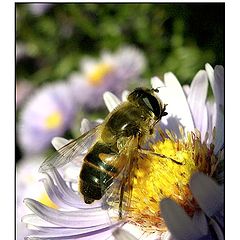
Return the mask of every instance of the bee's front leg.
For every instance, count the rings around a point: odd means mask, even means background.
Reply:
[[[157,156],[161,158],[164,158],[170,160],[179,165],[183,165],[185,163],[181,162],[180,162],[170,157],[163,154],[153,152],[152,150],[144,149],[140,148],[138,149],[139,153],[147,155],[152,155]]]

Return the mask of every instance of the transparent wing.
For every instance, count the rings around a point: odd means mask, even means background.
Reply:
[[[75,158],[81,154],[86,150],[91,147],[96,140],[101,127],[101,125],[99,125],[85,133],[76,139],[71,141],[53,153],[47,157],[41,165],[39,169],[39,172],[44,172],[48,171],[54,167],[56,168],[61,167],[70,162]]]
[[[131,194],[133,186],[134,177],[135,169],[137,165],[138,155],[138,150],[133,147],[138,145],[138,137],[132,137],[127,143],[125,148],[120,152],[118,159],[122,161],[121,166],[123,166],[119,170],[119,174],[113,178],[113,182],[110,186],[105,193],[103,200],[105,207],[109,209],[109,214],[111,218],[115,220],[116,218],[121,219],[125,217],[127,213],[129,213],[130,208],[131,204]]]

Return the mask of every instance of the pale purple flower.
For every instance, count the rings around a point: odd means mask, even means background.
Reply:
[[[155,232],[155,234],[144,233],[141,228],[136,231],[132,230],[137,227],[130,223],[118,222],[112,222],[109,217],[112,214],[108,212],[102,207],[102,200],[96,202],[92,205],[85,205],[81,197],[77,192],[77,183],[76,178],[79,173],[73,162],[68,165],[64,171],[64,179],[55,168],[50,173],[46,173],[43,182],[50,198],[59,206],[58,210],[49,208],[34,200],[30,199],[25,200],[26,205],[35,213],[24,217],[23,220],[32,231],[28,238],[33,239],[113,239],[128,239],[135,240],[141,237],[144,239],[189,239],[193,240],[202,239],[223,239],[224,226],[223,197],[223,186],[219,185],[211,178],[201,173],[193,174],[189,184],[191,192],[200,207],[194,214],[192,218],[188,216],[180,206],[170,199],[163,199],[160,204],[162,215],[170,232]],[[178,134],[180,124],[185,131],[185,135],[189,131],[199,131],[204,136],[208,131],[208,137],[204,140],[206,144],[214,144],[214,150],[220,162],[222,161],[224,138],[221,134],[217,134],[218,126],[222,126],[223,117],[218,115],[223,114],[223,108],[222,93],[223,87],[220,86],[223,80],[221,73],[218,72],[221,67],[216,67],[214,73],[210,65],[206,65],[207,73],[204,70],[197,74],[191,86],[182,88],[172,73],[165,74],[164,83],[158,79],[154,78],[152,82],[154,88],[166,85],[163,87],[159,88],[159,95],[163,102],[168,104],[167,109],[169,115],[167,119],[163,121],[163,128],[172,130]],[[113,94],[108,92],[104,94],[104,100],[107,108],[111,111],[122,102]],[[212,110],[204,110],[210,104],[206,98],[206,79],[213,77],[210,81],[215,90],[213,91],[214,95]],[[54,138],[53,144],[57,150],[69,141],[61,138]],[[86,131],[90,128],[89,124],[86,120],[82,125],[82,132]],[[202,110],[203,118],[201,122],[201,115],[197,109],[193,108],[194,104],[199,106]],[[125,101],[128,94],[125,90],[122,96],[122,101]],[[215,137],[212,132],[215,126],[216,132]],[[195,101],[197,94],[199,102]],[[207,122],[204,116],[207,114]],[[83,156],[79,156],[80,162]],[[220,173],[223,173],[223,169],[221,169]],[[75,180],[71,180],[71,175]],[[200,89],[195,86],[201,86]]]
[[[179,126],[183,127],[184,131],[187,137],[187,132],[191,132],[200,131],[203,141],[210,145],[214,143],[214,153],[218,156],[219,162],[214,177],[221,185],[224,181],[223,157],[224,139],[224,70],[222,66],[216,66],[214,70],[209,64],[206,64],[206,70],[202,70],[197,73],[190,86],[184,86],[183,89],[175,76],[171,73],[164,74],[164,82],[156,77],[152,78],[152,87],[159,90],[158,95],[163,102],[168,104],[167,109],[168,115],[160,121],[160,125],[163,130],[169,129],[179,137],[183,137],[180,132]],[[211,178],[201,174],[195,174],[190,181],[190,187],[193,195],[202,209],[196,212],[192,219],[188,217],[184,210],[170,199],[164,200],[161,204],[163,215],[167,225],[174,235],[175,239],[213,239],[217,236],[219,239],[223,239],[224,225],[224,214],[223,209],[224,205],[223,192],[223,186],[217,185]],[[109,92],[104,94],[105,104],[110,112],[122,102],[116,96]],[[208,80],[213,90],[214,99],[207,99]],[[126,100],[127,93],[125,91],[122,97],[122,101]]]
[[[135,48],[131,47],[122,47],[115,53],[103,52],[99,59],[88,58],[84,58],[81,62],[81,72],[75,73],[70,76],[69,80],[71,83],[73,95],[74,95],[79,105],[85,109],[91,109],[100,107],[104,105],[102,100],[102,96],[105,91],[108,90],[118,95],[128,86],[130,82],[138,79],[143,71],[145,67],[145,59],[143,55],[140,51]]]
[[[75,104],[70,89],[67,84],[63,83],[57,83],[42,87],[41,89],[35,92],[35,94],[30,97],[22,110],[20,114],[20,118],[18,126],[18,135],[19,143],[24,153],[29,154],[33,153],[33,154],[41,152],[50,146],[51,141],[54,136],[60,136],[70,127],[75,114]]]

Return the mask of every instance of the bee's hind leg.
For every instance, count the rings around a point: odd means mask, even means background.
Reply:
[[[119,219],[122,219],[122,205],[123,201],[124,189],[125,185],[123,182],[121,185],[120,191],[119,206]]]
[[[122,181],[121,183],[120,190],[119,205],[119,219],[122,219],[123,217],[123,207],[124,193],[126,189],[125,189],[127,181],[128,178],[125,176],[124,176]]]

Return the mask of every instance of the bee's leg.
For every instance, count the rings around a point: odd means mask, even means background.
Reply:
[[[119,219],[122,219],[122,209],[123,197],[125,185],[125,181],[123,181],[121,185],[120,192],[119,207]]]
[[[172,158],[162,154],[158,153],[156,153],[150,150],[144,149],[139,148],[138,151],[143,154],[150,155],[154,155],[162,158],[166,158],[166,159],[170,160],[179,165],[183,165],[185,163],[181,162],[180,162]]]
[[[120,190],[119,206],[119,219],[122,219],[123,215],[122,217],[123,209],[123,205],[122,207],[123,203],[124,193],[126,189],[125,189],[127,181],[128,181],[128,176],[123,176],[123,179],[121,183]]]

